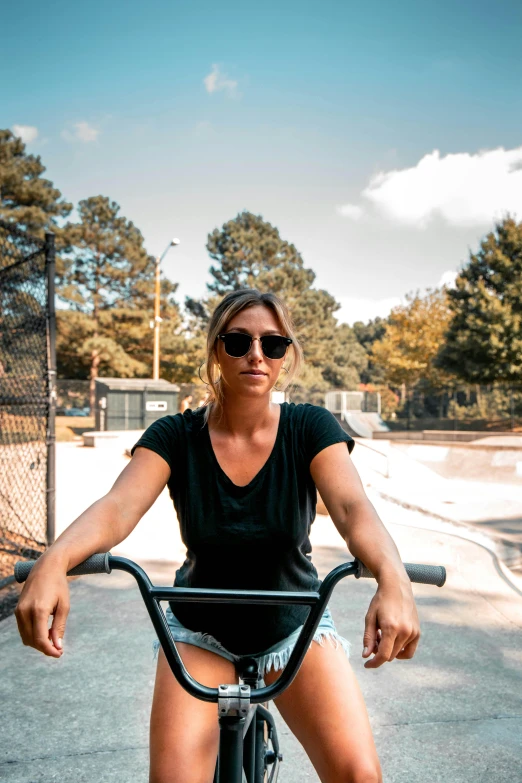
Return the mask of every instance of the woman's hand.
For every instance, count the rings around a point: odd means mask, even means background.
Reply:
[[[60,658],[63,653],[63,639],[69,608],[69,589],[65,569],[59,566],[53,558],[44,553],[33,567],[21,594],[15,613],[18,629],[24,645],[30,646],[51,657]],[[53,620],[50,629],[47,622],[52,614]]]
[[[366,661],[365,668],[376,668],[395,659],[411,659],[415,653],[420,637],[420,628],[418,616],[409,579],[397,578],[380,583],[376,593],[371,602],[365,620],[365,624],[363,657],[367,658],[374,653],[373,657]]]

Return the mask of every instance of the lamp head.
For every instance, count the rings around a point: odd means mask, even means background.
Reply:
[[[177,238],[173,238],[171,241],[171,245],[174,246],[176,246],[180,244],[180,240]]]

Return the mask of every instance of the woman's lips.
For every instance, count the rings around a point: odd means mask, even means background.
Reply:
[[[252,377],[265,377],[266,375],[267,374],[261,371],[244,371],[240,374],[246,374]]]

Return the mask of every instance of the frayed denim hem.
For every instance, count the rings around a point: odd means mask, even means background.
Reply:
[[[264,674],[271,671],[277,672],[285,668],[289,660],[295,646],[295,640],[281,650],[267,653],[258,657],[261,677],[264,677]],[[326,639],[336,648],[341,645],[347,657],[350,658],[350,643],[335,631],[317,629],[312,641],[324,646]]]
[[[265,651],[251,656],[257,659],[259,663],[260,676],[264,678],[264,674],[271,671],[277,672],[286,667],[302,627],[302,625],[288,637],[272,647]],[[192,631],[177,624],[171,628],[175,642],[184,642],[215,653],[235,664],[243,657],[231,653],[213,636],[204,632]],[[338,634],[329,614],[325,623],[326,627],[319,625],[314,635],[313,641],[323,646],[327,639],[336,649],[340,643],[346,655],[350,658],[350,643]],[[161,643],[156,639],[153,643],[153,655],[156,660]]]
[[[237,657],[231,653],[214,637],[207,633],[196,631],[192,631],[176,624],[174,638],[174,642],[182,642],[208,650],[219,654],[233,662],[237,661]],[[161,645],[158,639],[155,639],[153,643],[153,660],[156,660]]]

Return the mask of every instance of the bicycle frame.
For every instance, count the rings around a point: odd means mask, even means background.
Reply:
[[[318,592],[300,592],[227,590],[154,586],[142,568],[126,558],[108,555],[108,568],[127,572],[135,578],[166,658],[174,675],[182,687],[194,697],[204,701],[217,703],[220,729],[219,758],[215,779],[216,783],[242,783],[243,769],[243,751],[245,747],[245,771],[248,783],[255,783],[256,755],[259,751],[260,724],[267,722],[275,732],[273,716],[261,705],[278,697],[292,682],[310,645],[335,585],[344,577],[360,573],[357,561],[340,565],[327,575]],[[243,603],[267,605],[308,605],[310,610],[287,664],[278,679],[269,686],[258,687],[258,676],[255,661],[249,657],[241,658],[237,667],[241,682],[237,685],[223,685],[218,688],[211,688],[198,683],[187,671],[177,649],[164,613],[160,605],[160,601],[220,603],[235,604]],[[270,783],[276,782],[281,758],[276,738]]]

